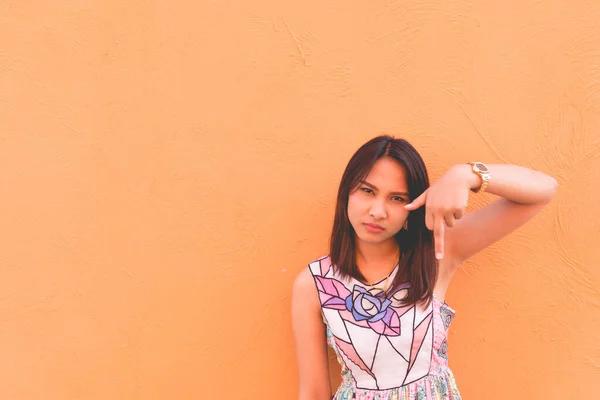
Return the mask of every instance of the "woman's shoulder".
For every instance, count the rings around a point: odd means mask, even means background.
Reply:
[[[305,293],[314,287],[313,277],[311,271],[307,268],[303,268],[297,275],[294,281],[293,287],[294,293],[300,292]]]
[[[307,267],[301,269],[294,280],[293,289],[294,294],[303,295],[312,295],[316,294],[317,290],[315,285],[314,276],[324,276],[324,271],[326,265],[330,266],[331,264],[329,256],[323,256],[313,261],[309,262]]]

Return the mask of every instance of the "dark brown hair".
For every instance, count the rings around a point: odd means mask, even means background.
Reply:
[[[366,177],[377,160],[383,157],[388,157],[397,161],[405,170],[410,201],[422,194],[429,186],[429,179],[424,161],[414,147],[404,139],[398,139],[386,135],[373,138],[359,148],[351,158],[343,174],[338,191],[334,221],[330,244],[330,255],[333,266],[343,278],[352,277],[361,281],[366,281],[356,265],[355,242],[355,232],[349,220],[347,211],[349,195]],[[386,294],[393,294],[398,286],[408,280],[410,288],[404,302],[408,304],[422,303],[428,305],[432,298],[434,285],[437,279],[437,261],[435,257],[433,243],[433,233],[425,226],[425,206],[410,212],[408,219],[408,230],[401,229],[395,236],[400,248],[399,269]]]

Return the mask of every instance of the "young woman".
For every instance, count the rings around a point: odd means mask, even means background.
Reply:
[[[430,186],[424,162],[414,147],[404,140],[381,135],[364,144],[351,158],[341,179],[328,255],[313,262],[297,276],[293,288],[292,315],[299,373],[299,400],[323,400],[332,398],[328,368],[327,343],[333,348],[342,367],[342,382],[332,399],[341,400],[460,399],[459,391],[447,361],[447,331],[455,312],[444,300],[451,279],[462,262],[521,226],[551,201],[557,187],[557,181],[548,175],[515,165],[486,165],[480,162],[455,165]],[[485,207],[465,215],[469,191],[478,192],[486,191],[501,197]]]

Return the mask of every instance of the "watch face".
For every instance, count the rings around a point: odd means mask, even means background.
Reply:
[[[488,170],[484,163],[477,162],[479,163],[475,163],[476,168],[480,171],[485,173],[489,171]]]

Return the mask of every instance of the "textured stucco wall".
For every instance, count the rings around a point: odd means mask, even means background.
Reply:
[[[338,181],[349,156],[364,140],[383,132],[407,138],[423,153],[434,180],[452,164],[472,160],[515,163],[551,173],[561,184],[555,200],[529,224],[466,263],[453,282],[447,300],[458,312],[451,329],[450,361],[465,399],[550,399],[595,398],[600,387],[600,260],[598,203],[600,171],[600,5],[595,1],[323,1],[80,1],[28,2],[0,1],[0,239],[0,398],[21,400],[110,399],[293,399],[297,386],[289,310],[291,282],[301,267],[325,253]],[[472,196],[472,208],[487,202],[487,196]]]

